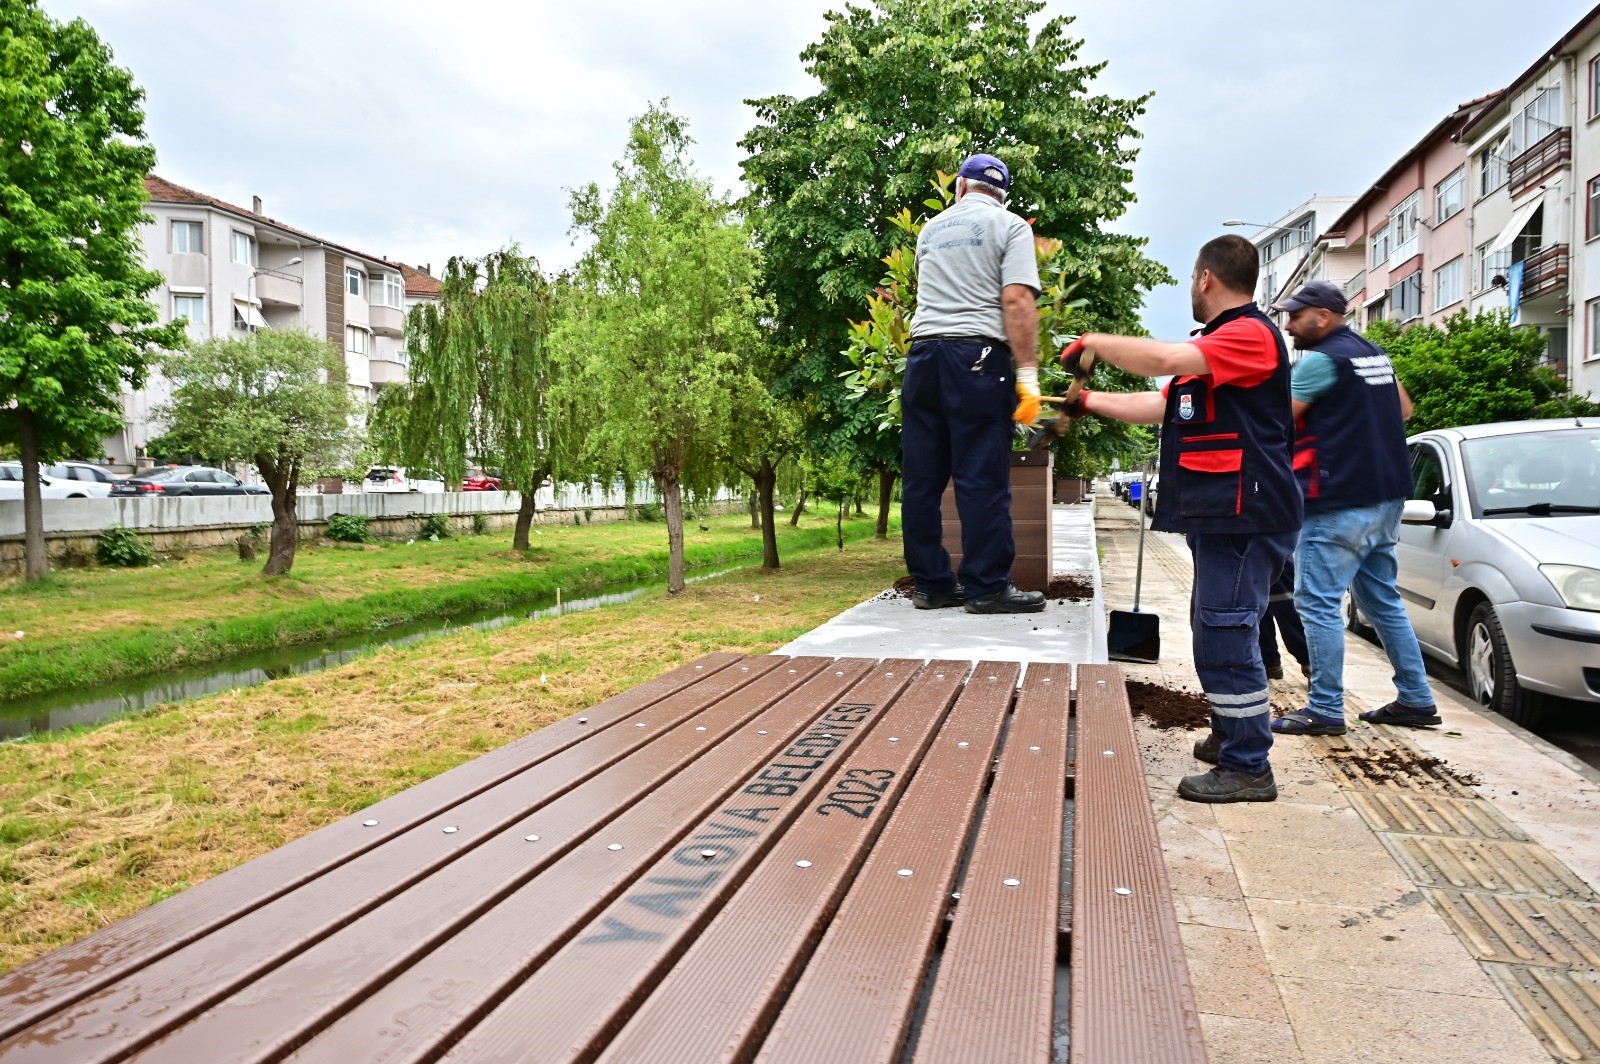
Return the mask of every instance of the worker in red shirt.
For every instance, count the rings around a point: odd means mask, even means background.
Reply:
[[[1272,801],[1278,795],[1268,756],[1272,743],[1267,676],[1258,645],[1258,624],[1269,603],[1271,585],[1294,550],[1302,518],[1302,499],[1292,471],[1293,424],[1288,353],[1280,333],[1252,301],[1258,274],[1258,249],[1240,236],[1214,238],[1200,249],[1192,276],[1191,299],[1194,318],[1205,326],[1190,341],[1178,343],[1092,333],[1079,338],[1063,352],[1062,362],[1076,374],[1102,360],[1139,375],[1174,378],[1159,392],[1119,393],[1084,390],[1070,413],[1101,415],[1137,424],[1160,425],[1161,467],[1154,530],[1186,533],[1194,562],[1191,620],[1196,671],[1211,708],[1212,734],[1195,745],[1195,757],[1218,766],[1207,773],[1185,777],[1178,788],[1179,797],[1198,802]]]

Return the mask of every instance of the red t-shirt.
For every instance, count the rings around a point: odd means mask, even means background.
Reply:
[[[1205,355],[1210,371],[1205,377],[1212,386],[1230,385],[1249,388],[1263,383],[1277,370],[1278,350],[1272,327],[1258,318],[1245,316],[1233,319],[1208,334],[1195,337],[1188,341]]]

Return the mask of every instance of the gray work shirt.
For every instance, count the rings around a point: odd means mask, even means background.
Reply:
[[[1038,292],[1040,285],[1032,231],[1027,221],[1011,213],[989,195],[971,192],[928,222],[920,234],[915,255],[918,274],[917,306],[911,329],[912,340],[941,336],[962,336],[1007,339],[1000,295],[1007,284],[1024,284]]]

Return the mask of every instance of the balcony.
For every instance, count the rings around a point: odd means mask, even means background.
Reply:
[[[257,272],[254,279],[255,295],[264,306],[302,308],[304,304],[303,282],[301,278],[275,271],[262,270]]]
[[[397,338],[404,337],[404,311],[375,303],[368,307],[368,324],[375,334]]]
[[[1572,135],[1569,126],[1557,129],[1511,160],[1509,164],[1509,193],[1513,197],[1569,163],[1572,156]]]
[[[1566,286],[1569,272],[1569,250],[1566,244],[1558,244],[1543,249],[1524,260],[1524,268],[1521,299],[1525,302]]]
[[[1353,299],[1365,289],[1367,273],[1363,269],[1343,284],[1343,293],[1347,301]]]
[[[372,359],[369,364],[369,371],[371,383],[374,387],[380,388],[390,385],[408,383],[408,370],[406,365],[402,363],[383,359]]]

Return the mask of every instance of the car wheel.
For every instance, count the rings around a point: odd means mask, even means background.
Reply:
[[[1469,691],[1480,703],[1524,727],[1535,727],[1543,712],[1543,698],[1539,693],[1526,690],[1518,683],[1512,657],[1501,625],[1492,604],[1483,601],[1475,607],[1469,618],[1462,655]]]
[[[1376,631],[1368,622],[1357,606],[1352,593],[1346,590],[1343,607],[1346,629],[1351,633],[1370,642],[1376,642]]]

